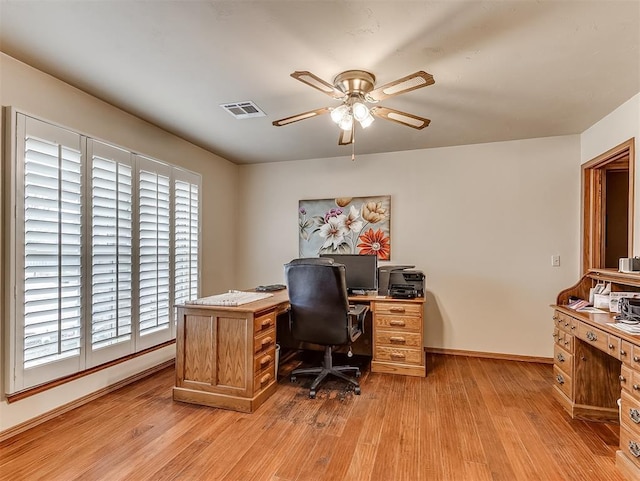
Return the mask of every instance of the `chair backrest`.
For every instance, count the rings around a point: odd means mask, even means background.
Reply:
[[[335,263],[329,258],[311,258],[307,259],[296,259],[285,265],[285,276],[291,308],[290,317],[292,335],[296,340],[324,345],[336,345],[347,344],[350,340],[348,329],[348,315],[349,307],[344,265]]]

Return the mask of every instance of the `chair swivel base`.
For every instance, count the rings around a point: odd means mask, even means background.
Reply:
[[[361,373],[359,368],[354,366],[333,366],[332,357],[332,351],[331,346],[326,346],[325,349],[323,366],[319,367],[301,368],[293,370],[290,375],[291,382],[295,382],[298,375],[317,375],[310,386],[309,397],[313,399],[316,397],[317,386],[330,374],[346,381],[353,385],[355,394],[360,396],[361,390],[357,380],[343,373],[353,371],[356,378],[360,377]]]

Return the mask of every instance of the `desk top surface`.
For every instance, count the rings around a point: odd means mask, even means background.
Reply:
[[[281,305],[288,305],[289,301],[288,292],[285,288],[284,290],[272,292],[273,296],[237,306],[210,305],[196,304],[180,304],[175,307],[183,308],[230,311],[239,312],[256,312],[268,310]],[[349,296],[349,302],[361,303],[365,302],[370,303],[375,301],[379,302],[384,301],[384,302],[425,303],[425,298],[421,297],[410,299],[398,299],[385,296],[376,296],[358,295],[356,296]]]

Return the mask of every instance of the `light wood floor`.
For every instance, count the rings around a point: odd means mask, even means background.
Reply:
[[[623,481],[613,465],[619,432],[618,425],[571,420],[551,397],[552,369],[550,365],[429,354],[427,378],[414,378],[364,372],[361,396],[356,396],[336,381],[319,390],[317,400],[308,399],[303,378],[298,385],[281,378],[277,392],[253,415],[172,402],[173,369],[168,369],[65,414],[0,444],[0,480],[231,480],[235,481],[266,480],[278,481],[347,480],[404,481],[529,480]]]

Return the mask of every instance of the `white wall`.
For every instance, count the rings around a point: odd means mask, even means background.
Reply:
[[[146,155],[178,165],[201,174],[203,187],[202,232],[203,249],[201,282],[203,296],[219,292],[235,282],[233,255],[235,251],[235,236],[233,230],[236,214],[234,210],[238,180],[238,167],[165,131],[145,122],[8,56],[0,52],[0,105],[14,107],[85,134],[108,141]],[[4,430],[156,365],[175,356],[175,347],[171,346],[23,400],[9,404],[0,394],[0,431]],[[4,355],[0,355],[0,372],[4,373]],[[4,148],[4,139],[0,139],[0,148]],[[211,206],[226,206],[222,210]],[[0,249],[5,249],[4,237]],[[4,190],[0,196],[1,203],[5,194]],[[0,346],[6,346],[3,338]]]
[[[360,156],[353,163],[349,157],[241,166],[240,183],[239,241],[236,259],[239,285],[248,286],[283,281],[283,264],[298,255],[297,207],[300,199],[331,198],[339,196],[391,195],[392,264],[414,264],[426,273],[428,286],[424,342],[427,347],[534,356],[552,357],[550,305],[559,291],[574,284],[579,277],[579,214],[580,158],[579,136],[558,137]],[[561,256],[561,267],[551,267],[551,257],[554,253]]]
[[[635,138],[635,176],[634,183],[635,187],[634,198],[634,236],[633,255],[640,256],[640,143],[640,92],[584,132],[580,136],[581,148],[581,163],[583,164],[631,138]]]

